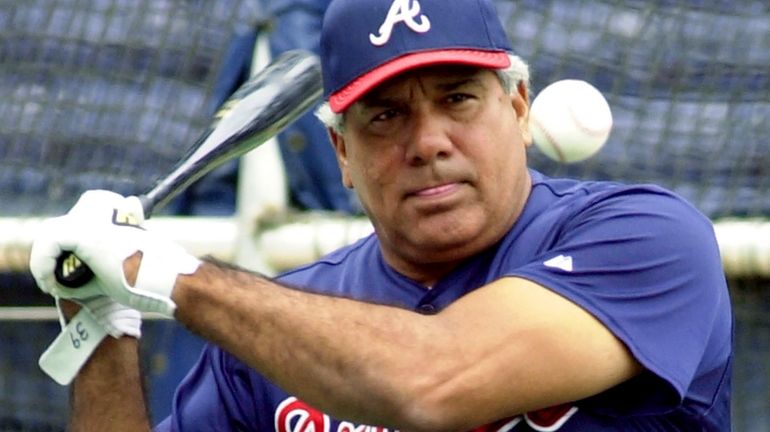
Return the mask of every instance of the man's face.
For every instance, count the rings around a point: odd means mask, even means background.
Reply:
[[[512,226],[522,209],[530,190],[530,180],[526,167],[525,150],[530,141],[527,125],[528,100],[523,86],[513,95],[506,94],[494,72],[465,67],[446,66],[418,70],[397,77],[376,88],[346,111],[344,133],[332,135],[344,183],[355,189],[380,238],[385,259],[397,270],[423,283],[432,283],[459,262],[493,244]]]

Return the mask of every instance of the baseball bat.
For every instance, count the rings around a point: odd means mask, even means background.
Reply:
[[[321,99],[322,83],[319,60],[315,54],[301,50],[290,50],[278,56],[265,68],[239,87],[214,115],[210,125],[169,173],[158,181],[151,190],[139,196],[146,217],[169,202],[173,197],[201,177],[226,161],[236,158],[261,145],[299,117]],[[93,277],[92,271],[71,252],[63,252],[57,259],[55,277],[60,284],[70,288],[80,288]]]

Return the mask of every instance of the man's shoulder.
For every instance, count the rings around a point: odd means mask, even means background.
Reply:
[[[581,246],[586,252],[595,255],[602,250],[599,246],[606,242],[611,245],[636,248],[640,251],[650,251],[670,244],[676,238],[678,248],[700,250],[700,256],[692,255],[692,259],[705,259],[702,255],[708,255],[708,260],[716,259],[718,250],[713,225],[707,217],[691,204],[676,194],[660,186],[648,184],[626,184],[614,182],[540,178],[534,180],[531,196],[519,220],[506,238],[507,251],[513,251],[515,241],[516,257],[522,256],[522,245],[529,245],[532,256],[561,248]],[[615,249],[607,249],[607,254],[615,254]]]
[[[648,183],[627,183],[611,180],[594,180],[560,177],[550,177],[533,170],[531,172],[533,182],[532,187],[533,192],[550,195],[557,199],[594,199],[609,196],[645,194],[675,197],[680,200],[685,201],[673,192],[660,185]]]
[[[634,184],[603,180],[584,180],[569,178],[550,178],[533,170],[533,184],[530,198],[532,206],[544,210],[562,213],[566,219],[572,220],[579,214],[604,212],[609,215],[620,212],[628,216],[656,213],[661,215],[670,214],[679,219],[699,219],[706,222],[709,220],[699,210],[678,194],[660,185],[640,183]]]

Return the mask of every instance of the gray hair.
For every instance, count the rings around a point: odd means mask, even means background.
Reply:
[[[510,94],[516,91],[519,84],[523,83],[529,92],[530,84],[529,66],[519,57],[515,55],[509,55],[511,63],[508,68],[495,71],[505,91]],[[328,103],[324,101],[315,111],[315,116],[328,128],[330,128],[337,133],[344,132],[344,113],[334,113]]]

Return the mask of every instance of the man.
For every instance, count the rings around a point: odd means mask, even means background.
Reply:
[[[133,312],[122,305],[169,314],[212,343],[177,390],[171,415],[157,430],[347,431],[383,428],[416,431],[467,430],[558,431],[729,431],[731,312],[716,242],[709,221],[683,200],[658,187],[548,178],[526,166],[526,150],[531,141],[527,121],[529,99],[527,66],[515,57],[493,7],[485,0],[334,0],[326,13],[322,33],[322,59],[328,107],[323,112],[346,187],[354,188],[374,226],[375,234],[272,281],[213,261],[200,262],[158,236],[120,221],[143,218],[136,200],[101,191],[87,192],[68,215],[49,220],[32,248],[31,267],[43,291],[85,304],[110,297],[119,302],[94,313],[115,337],[105,339],[74,382],[73,426],[85,429],[142,430],[150,425],[143,406],[136,352],[138,328],[116,316]],[[94,270],[95,280],[77,291],[59,286],[52,275],[60,250],[71,250]]]

